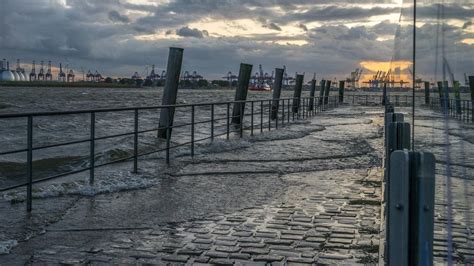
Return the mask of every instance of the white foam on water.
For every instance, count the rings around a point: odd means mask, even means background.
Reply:
[[[18,245],[18,244],[17,240],[8,240],[4,241],[0,241],[0,255],[2,255],[9,254],[12,248],[13,248]]]
[[[117,171],[112,173],[111,173],[106,177],[100,177],[96,179],[95,183],[91,186],[88,181],[75,181],[60,183],[48,184],[41,187],[35,187],[33,193],[33,198],[49,198],[67,195],[93,196],[98,194],[118,192],[120,191],[147,188],[158,183],[158,179],[142,175],[136,175],[127,171]],[[26,193],[23,191],[13,192],[3,194],[3,198],[9,201],[24,201],[26,198]]]

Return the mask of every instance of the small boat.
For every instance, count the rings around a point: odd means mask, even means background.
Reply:
[[[264,84],[252,84],[249,88],[249,90],[254,91],[272,91],[271,86],[266,83],[262,83]]]

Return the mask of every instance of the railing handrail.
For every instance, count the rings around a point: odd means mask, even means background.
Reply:
[[[165,105],[134,107],[108,108],[89,109],[85,109],[66,111],[49,111],[39,112],[17,113],[12,113],[0,114],[0,119],[15,118],[22,118],[32,116],[32,117],[45,116],[75,115],[76,114],[88,114],[94,112],[94,113],[115,112],[127,111],[144,110],[151,110],[168,108],[179,107],[191,107],[213,105],[223,105],[235,103],[247,103],[264,101],[285,100],[290,100],[297,99],[297,97],[285,97],[287,98],[271,99],[260,99],[240,101],[229,101],[213,102],[195,103],[185,104]],[[303,97],[300,97],[300,99],[305,98],[313,98],[317,99],[321,97],[317,96],[313,97],[307,96]],[[329,97],[335,97],[333,95]]]

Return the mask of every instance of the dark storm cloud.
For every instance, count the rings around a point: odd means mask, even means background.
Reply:
[[[280,31],[283,29],[275,23],[272,22],[272,23],[262,25],[265,27],[273,30]]]
[[[126,16],[121,14],[114,10],[109,12],[109,19],[114,22],[130,23],[130,19]]]
[[[198,29],[194,28],[189,28],[188,25],[177,30],[176,29],[176,33],[178,36],[187,37],[203,38],[206,36],[208,36],[208,32],[205,30],[202,31]]]
[[[469,22],[464,23],[462,29],[466,29],[472,26],[473,24],[473,22],[471,21],[467,21]]]
[[[306,31],[308,31],[308,29],[306,25],[302,23],[299,23],[297,26],[303,30]]]

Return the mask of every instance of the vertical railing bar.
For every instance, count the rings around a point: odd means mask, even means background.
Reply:
[[[263,100],[261,100],[260,103],[260,109],[261,107],[260,112],[260,131],[262,134],[263,130],[263,115],[264,109]]]
[[[282,100],[282,123],[283,127],[285,123],[285,117],[286,119],[285,114],[285,100]]]
[[[91,186],[94,182],[95,176],[95,120],[96,120],[95,116],[95,112],[91,112],[90,123],[90,172],[89,183]]]
[[[230,116],[229,118],[230,114],[230,103],[227,103],[227,113],[226,111],[227,117],[227,123],[226,125],[227,129],[226,136],[227,140],[229,140],[230,128]]]
[[[33,169],[33,165],[32,161],[33,157],[33,117],[28,115],[27,128],[27,181],[27,212],[31,212],[32,210],[32,185]]]
[[[167,125],[166,134],[166,161],[167,165],[170,165],[170,150],[171,126],[170,124]],[[168,114],[170,113],[170,107],[167,108]],[[168,121],[170,121],[169,119]]]
[[[214,108],[214,104],[211,104],[211,141],[214,141],[214,121],[215,123],[214,118],[215,114],[213,113],[215,112]]]
[[[136,174],[138,171],[138,124],[139,114],[138,109],[135,109],[134,112],[134,161],[133,172]]]
[[[268,128],[270,132],[271,130],[271,106],[272,102],[270,101],[269,100],[268,110],[269,108],[268,115]]]
[[[254,131],[253,133],[254,129],[254,101],[251,101],[251,136],[255,135],[254,134]]]
[[[240,138],[244,137],[243,136],[243,130],[244,126],[243,122],[244,118],[245,105],[244,104],[246,103],[240,103],[240,115],[239,119],[240,123],[239,124],[239,128]]]
[[[195,130],[195,105],[192,105],[191,108],[191,157],[194,158],[194,148]]]

